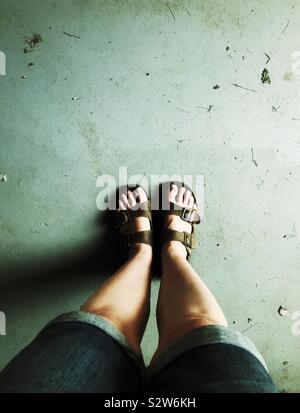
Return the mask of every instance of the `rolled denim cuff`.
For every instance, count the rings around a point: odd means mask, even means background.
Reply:
[[[114,340],[122,349],[131,360],[136,364],[142,368],[144,365],[144,363],[142,355],[136,354],[131,347],[123,333],[119,331],[116,327],[107,320],[95,314],[81,311],[75,311],[68,313],[62,314],[51,321],[46,325],[45,329],[54,324],[66,322],[79,322],[87,324],[99,329],[104,332]]]
[[[210,326],[200,327],[191,331],[174,341],[148,368],[148,376],[151,377],[158,373],[177,358],[189,351],[200,347],[212,344],[227,344],[240,347],[253,354],[261,363],[268,372],[266,364],[262,356],[250,339],[238,332],[230,330],[229,328],[222,326],[212,325]]]

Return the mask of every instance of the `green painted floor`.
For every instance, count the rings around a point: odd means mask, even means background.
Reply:
[[[300,178],[300,76],[293,71],[293,53],[299,50],[300,1],[212,0],[185,1],[97,0],[0,0],[0,50],[6,53],[8,75],[0,77],[0,174],[7,174],[7,182],[0,182],[0,309],[7,315],[7,336],[0,336],[0,369],[31,339],[48,320],[62,312],[77,309],[82,302],[111,271],[109,256],[101,246],[105,229],[96,206],[96,176],[103,173],[118,176],[119,166],[127,166],[130,174],[203,174],[205,179],[205,217],[199,236],[200,246],[193,258],[194,266],[217,296],[233,329],[245,332],[263,353],[275,381],[281,391],[300,391],[300,335],[293,334],[295,312],[300,310],[299,292],[300,262],[298,233],[300,208],[299,182]],[[157,342],[154,314],[158,283],[153,284],[153,302],[151,319],[143,344],[145,359],[149,360]],[[42,43],[30,53],[24,53],[25,38],[36,32],[42,36]],[[261,84],[261,73],[265,67],[269,70],[272,84]],[[277,309],[281,306],[288,308],[288,315],[280,316]]]

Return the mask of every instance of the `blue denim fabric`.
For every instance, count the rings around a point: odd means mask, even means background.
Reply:
[[[97,328],[82,322],[69,322],[67,323],[59,323],[51,325],[42,331],[34,341],[10,362],[0,375],[0,393],[111,393],[134,392],[140,391],[142,383],[142,374],[138,366],[109,335]]]
[[[176,392],[183,393],[273,393],[277,391],[267,371],[257,358],[250,352],[241,347],[229,344],[220,343],[216,344],[209,344],[195,348],[179,356],[159,372],[150,377],[149,384],[147,391],[151,393],[159,392],[164,393]]]
[[[210,326],[194,330],[173,343],[157,360],[149,369],[148,380],[142,357],[134,354],[123,334],[107,321],[95,315],[81,312],[74,312],[55,319],[40,333],[34,341],[12,360],[0,374],[0,393],[94,393],[151,392],[198,392],[276,392],[276,389],[265,367],[263,359],[252,343],[246,337],[222,327]]]

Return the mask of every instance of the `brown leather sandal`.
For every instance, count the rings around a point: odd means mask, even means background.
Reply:
[[[188,261],[192,251],[196,246],[195,226],[201,222],[200,216],[198,210],[180,206],[172,202],[169,202],[169,210],[161,210],[162,218],[162,225],[164,225],[164,217],[167,215],[175,215],[179,216],[182,220],[191,224],[192,228],[192,232],[188,233],[184,231],[182,232],[171,229],[163,228],[161,235],[161,245],[168,241],[178,241],[182,243],[185,247],[187,252],[187,259]],[[169,189],[173,183],[178,187],[184,187],[188,190],[190,190],[194,198],[196,204],[197,206],[197,201],[195,196],[193,192],[187,185],[182,182],[169,182]]]
[[[140,187],[144,190],[147,196],[147,201],[141,203],[137,203],[136,209],[117,210],[115,220],[116,228],[120,231],[121,251],[128,258],[128,251],[134,244],[139,243],[143,243],[152,246],[153,241],[153,228],[152,223],[151,202],[149,196],[143,187],[138,185],[134,187],[128,187],[128,191],[129,190],[133,191]],[[145,217],[149,219],[151,229],[144,231],[136,231],[135,225],[133,221],[138,217]]]

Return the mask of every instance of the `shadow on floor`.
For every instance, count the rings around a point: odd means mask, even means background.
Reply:
[[[32,297],[40,293],[67,285],[71,283],[80,281],[82,278],[87,282],[106,279],[119,265],[118,253],[119,247],[119,240],[117,232],[113,230],[113,214],[109,211],[105,211],[100,217],[98,216],[95,224],[101,226],[101,235],[96,239],[92,240],[90,244],[79,247],[70,254],[58,256],[50,259],[46,257],[44,260],[35,260],[29,265],[12,267],[6,272],[0,268],[0,298],[1,308],[18,306],[21,294],[25,299],[28,294]],[[15,298],[17,302],[13,302]]]

